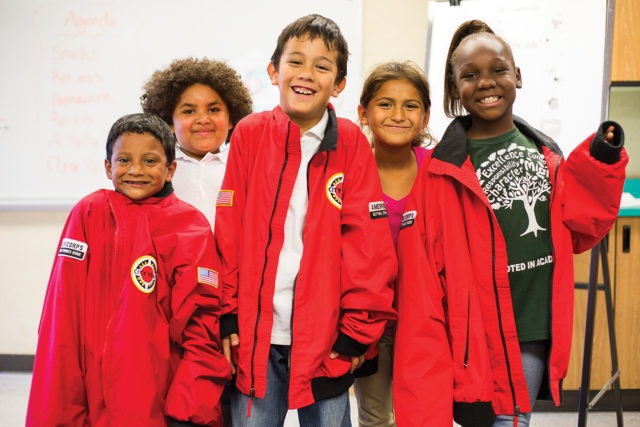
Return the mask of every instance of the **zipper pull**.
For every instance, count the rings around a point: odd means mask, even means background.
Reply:
[[[513,427],[518,427],[518,421],[520,410],[519,412],[519,407],[517,404],[514,408],[514,423]]]
[[[250,392],[248,404],[247,417],[250,418],[251,414],[252,401],[254,396],[255,396],[255,388],[251,387]]]

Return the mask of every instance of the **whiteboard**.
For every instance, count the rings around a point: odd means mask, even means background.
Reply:
[[[522,72],[523,88],[517,90],[513,112],[554,139],[562,149],[565,156],[596,129],[601,121],[605,55],[606,15],[606,0],[462,0],[460,6],[449,6],[448,2],[429,2],[430,33],[428,43],[425,68],[431,85],[432,106],[429,127],[435,138],[440,139],[451,120],[444,115],[442,103],[443,95],[445,61],[451,39],[458,25],[469,19],[482,19],[511,46],[516,64]]]
[[[113,122],[122,115],[141,111],[139,100],[143,84],[155,70],[168,66],[172,60],[190,56],[224,60],[240,72],[254,99],[254,112],[273,108],[278,102],[278,89],[270,84],[266,69],[280,31],[293,20],[310,13],[319,13],[336,21],[348,42],[350,53],[346,90],[332,101],[339,115],[355,120],[361,81],[362,0],[244,0],[224,1],[202,0],[117,0],[107,1],[75,0],[44,1],[30,0],[2,0],[0,4],[0,50],[3,55],[0,83],[0,178],[0,209],[68,208],[83,196],[99,188],[111,188],[111,182],[105,177],[104,164],[106,136]]]

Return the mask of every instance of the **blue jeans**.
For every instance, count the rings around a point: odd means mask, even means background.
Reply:
[[[253,398],[250,418],[248,412],[249,397],[234,388],[231,394],[231,404],[232,426],[237,427],[282,427],[288,410],[288,387],[289,373],[288,362],[290,350],[290,346],[271,345],[268,364],[267,379],[267,389],[264,399]],[[348,391],[334,398],[323,400],[297,410],[298,419],[301,427],[351,427],[349,396]]]
[[[547,352],[547,341],[536,341],[534,342],[521,342],[520,347],[522,358],[522,362],[532,411],[544,376],[546,366]],[[492,427],[513,427],[514,417],[510,415],[498,415]],[[528,427],[530,422],[531,413],[518,414],[518,427]]]

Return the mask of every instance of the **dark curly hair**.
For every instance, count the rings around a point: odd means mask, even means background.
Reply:
[[[142,108],[144,112],[154,114],[160,117],[169,124],[173,126],[173,113],[181,95],[187,88],[199,83],[209,86],[218,93],[228,108],[231,122],[235,125],[244,117],[252,112],[252,101],[249,91],[242,81],[240,76],[234,69],[223,62],[204,58],[200,59],[186,58],[173,61],[168,67],[162,70],[155,71],[143,87],[143,94],[140,98]],[[231,128],[227,137],[229,139],[234,128]]]

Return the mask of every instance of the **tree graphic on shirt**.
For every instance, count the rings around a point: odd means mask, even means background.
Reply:
[[[522,201],[528,220],[528,226],[521,236],[532,233],[537,237],[539,231],[547,230],[539,225],[535,215],[535,206],[538,201],[546,201],[551,189],[546,166],[543,158],[537,150],[513,144],[506,149],[502,149],[490,154],[487,160],[481,164],[477,171],[482,186],[488,181],[490,188],[484,188],[485,192],[492,195],[490,199],[491,205],[494,210],[503,209],[512,209],[515,201]],[[496,162],[502,166],[501,179],[486,180],[487,176],[482,172],[489,166],[496,165]],[[521,151],[520,152],[513,155],[514,150]],[[496,175],[495,171],[490,175]]]

